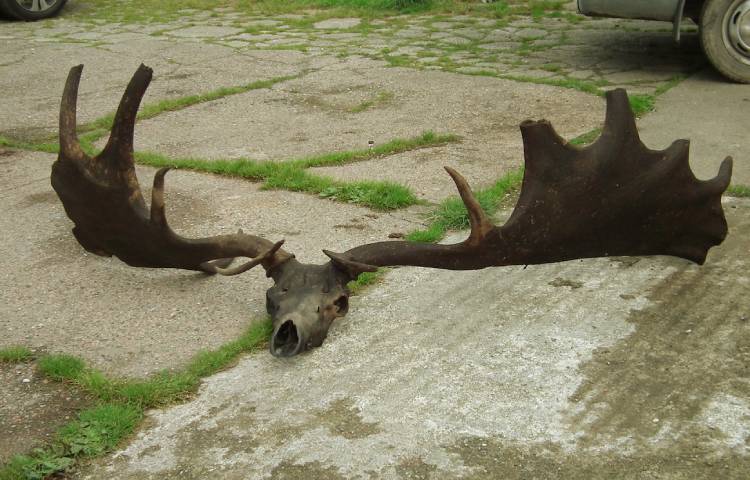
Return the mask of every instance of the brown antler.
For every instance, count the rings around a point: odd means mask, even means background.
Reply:
[[[152,77],[152,69],[141,65],[128,85],[117,111],[109,140],[104,150],[93,159],[82,151],[76,135],[76,111],[78,87],[83,65],[70,69],[63,95],[60,114],[60,154],[52,169],[51,183],[62,202],[67,214],[75,224],[73,232],[80,244],[90,252],[106,256],[115,255],[130,266],[178,268],[230,275],[241,273],[259,264],[268,270],[289,259],[291,255],[280,248],[284,240],[274,243],[262,238],[241,233],[198,239],[186,239],[176,234],[167,223],[164,208],[164,177],[168,169],[159,169],[154,178],[150,213],[146,207],[136,176],[133,159],[133,134],[138,107]],[[224,268],[232,257],[254,257],[251,261],[234,268]]]
[[[702,264],[710,248],[721,243],[727,234],[727,226],[721,205],[721,195],[730,183],[732,164],[731,156],[725,159],[716,178],[709,181],[696,180],[689,167],[689,140],[677,140],[664,151],[651,151],[640,141],[626,92],[620,89],[606,93],[607,111],[604,129],[599,139],[591,146],[581,149],[570,145],[558,135],[547,121],[527,121],[521,124],[525,155],[525,171],[521,194],[512,216],[502,227],[495,227],[483,212],[465,180],[454,170],[445,168],[454,180],[469,212],[472,232],[466,241],[453,245],[435,245],[404,242],[381,242],[356,247],[342,254],[325,252],[339,268],[352,272],[370,270],[376,266],[407,265],[462,270],[493,266],[549,263],[581,258],[628,255],[674,255]]]

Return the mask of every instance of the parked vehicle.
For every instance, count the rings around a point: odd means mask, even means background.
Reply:
[[[681,23],[684,18],[690,18],[699,26],[701,44],[706,55],[718,71],[728,78],[738,82],[750,83],[750,0],[578,0],[578,10],[585,15],[669,21],[674,24],[675,39],[679,40],[679,32]]]
[[[0,0],[0,12],[12,18],[23,20],[38,20],[51,17],[59,13],[68,0]]]

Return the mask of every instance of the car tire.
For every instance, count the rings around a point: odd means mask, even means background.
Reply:
[[[0,0],[0,10],[14,18],[21,20],[33,21],[51,17],[58,14],[68,0]]]
[[[700,18],[700,38],[702,47],[709,60],[720,73],[734,81],[744,83],[750,83],[750,0],[706,0],[703,6]]]

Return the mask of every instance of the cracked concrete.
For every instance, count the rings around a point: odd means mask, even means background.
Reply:
[[[53,135],[56,131],[59,100],[68,71],[71,66],[83,63],[85,67],[80,89],[78,117],[80,123],[88,122],[114,111],[125,86],[140,63],[144,63],[154,68],[155,78],[144,100],[147,104],[170,98],[202,93],[220,88],[247,84],[256,81],[300,73],[304,67],[290,62],[266,61],[255,56],[245,57],[226,47],[208,44],[175,45],[168,41],[139,34],[139,38],[120,43],[93,47],[85,45],[68,45],[58,42],[35,45],[22,58],[5,68],[14,70],[0,76],[0,90],[11,93],[0,98],[0,135],[33,140]],[[25,51],[26,39],[14,39],[3,42],[9,47],[0,52],[0,63],[4,63],[6,58],[17,58],[7,51]],[[33,88],[27,87],[31,78]]]
[[[666,148],[676,137],[691,139],[691,166],[697,177],[703,179],[712,178],[716,173],[716,165],[726,156],[732,156],[734,160],[733,182],[737,184],[750,185],[750,145],[748,140],[747,129],[750,107],[750,86],[733,85],[722,81],[716,73],[706,71],[692,77],[664,95],[654,112],[641,120],[639,125],[643,132],[642,139],[653,148]]]
[[[602,122],[604,104],[595,97],[579,92],[540,85],[520,84],[501,79],[461,76],[440,72],[419,72],[408,69],[386,68],[380,62],[363,59],[350,59],[311,72],[298,79],[288,81],[269,89],[253,91],[197,106],[188,110],[165,114],[140,124],[136,138],[137,148],[177,157],[195,156],[212,159],[244,157],[261,160],[277,160],[302,157],[336,151],[367,148],[369,140],[381,145],[395,138],[415,137],[428,129],[437,133],[453,133],[464,137],[465,149],[459,163],[479,163],[484,171],[501,172],[518,163],[521,158],[519,124],[524,119],[546,117],[557,125],[562,135],[573,137],[590,130]],[[386,92],[392,97],[389,102],[355,113],[351,110],[378,92]],[[337,78],[333,86],[330,81],[332,74]]]

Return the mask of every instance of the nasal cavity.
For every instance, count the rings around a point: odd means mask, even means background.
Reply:
[[[271,352],[274,356],[283,357],[288,357],[296,355],[301,349],[301,344],[297,329],[292,320],[286,320],[273,336],[271,343]]]

